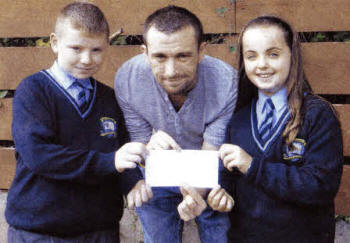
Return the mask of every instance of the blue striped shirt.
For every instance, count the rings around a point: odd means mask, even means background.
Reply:
[[[266,95],[259,90],[258,93],[259,97],[257,103],[256,102],[257,123],[258,121],[257,127],[259,128],[264,118],[263,109],[266,99],[271,98],[272,101],[275,107],[274,117],[273,120],[273,125],[275,125],[280,118],[287,107],[287,92],[286,88],[282,88],[272,96],[270,97]]]
[[[74,86],[74,82],[78,80],[78,79],[72,76],[61,68],[57,62],[57,60],[56,60],[50,69],[47,70],[52,77],[54,77],[57,82],[71,95],[76,102],[78,102],[78,95],[80,90],[79,89],[75,84]],[[93,91],[93,86],[91,85],[90,78],[85,78],[87,79],[80,79],[80,83],[84,86],[85,90],[85,95],[87,99],[88,100],[89,100],[92,89]]]

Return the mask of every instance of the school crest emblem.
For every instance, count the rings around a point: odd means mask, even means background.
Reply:
[[[117,134],[117,125],[116,121],[112,118],[107,117],[103,117],[101,118],[100,119],[100,126],[101,124],[100,136],[106,137],[109,138],[115,138]]]
[[[297,138],[293,141],[292,145],[293,144],[292,149],[288,148],[289,147],[285,145],[283,149],[283,159],[288,160],[292,162],[296,162],[297,161],[304,156],[306,143],[305,140]]]

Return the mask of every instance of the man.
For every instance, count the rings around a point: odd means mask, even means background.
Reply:
[[[156,11],[146,19],[143,32],[143,54],[134,57],[125,63],[118,71],[115,78],[115,93],[124,114],[131,140],[147,144],[147,149],[194,149],[217,150],[224,140],[225,129],[235,107],[237,82],[235,70],[229,65],[217,59],[204,55],[205,43],[203,43],[203,33],[202,26],[198,18],[186,9],[174,6],[169,6]],[[147,202],[151,197],[152,190],[143,183],[138,183],[128,195],[128,201],[129,207],[137,206],[137,212],[144,230],[145,242],[181,242],[181,231],[183,223],[176,210],[179,204],[184,204],[179,188],[153,188],[153,198],[141,207],[142,203]],[[212,211],[208,207],[196,220],[199,227],[199,233],[202,242],[226,242],[226,232],[229,226],[226,214]],[[190,207],[191,211],[200,213],[205,206],[202,201],[193,203],[194,207],[201,206],[196,210]],[[194,188],[182,188],[183,195],[194,193]],[[199,198],[194,196],[186,198]]]

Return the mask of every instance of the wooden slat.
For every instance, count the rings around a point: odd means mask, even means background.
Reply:
[[[343,168],[343,174],[341,183],[340,188],[337,195],[335,199],[335,208],[336,214],[345,215],[350,216],[350,166],[348,165],[344,165]]]
[[[5,48],[0,48],[0,89],[15,89],[21,80],[26,77],[42,69],[45,69],[51,66],[54,59],[54,56],[50,48],[36,47],[7,47]]]
[[[0,112],[0,140],[12,140],[11,130],[12,114],[12,99],[7,98],[5,99],[1,99]]]
[[[94,76],[100,81],[105,83],[111,87],[113,87],[114,79],[115,74],[118,68],[126,61],[132,57],[140,53],[141,53],[141,51],[140,46],[111,46],[109,49],[105,62],[100,71],[95,75]]]
[[[331,43],[324,42],[326,43],[303,43],[302,46],[305,73],[314,91],[320,94],[350,94],[350,43]]]
[[[304,66],[307,77],[316,93],[325,94],[350,94],[350,70],[349,66],[350,60],[350,43],[328,43],[303,43],[302,45],[304,60]],[[7,48],[0,48],[0,89],[15,89],[20,81],[25,77],[41,69],[49,67],[55,58],[49,48],[23,47],[9,47]],[[121,64],[134,55],[141,52],[139,46],[111,46],[108,52],[106,61],[100,72],[95,77],[106,82],[110,85],[112,85],[115,72]],[[208,45],[207,50],[208,54],[224,60],[232,65],[236,66],[235,53],[229,51],[230,40],[227,44],[221,45]]]
[[[350,156],[350,104],[345,104],[347,105],[335,105],[335,107],[338,113],[341,124],[342,130],[343,140],[344,156]]]
[[[12,149],[0,148],[0,189],[9,189],[15,173],[15,169],[16,163],[14,153],[14,149]]]
[[[261,15],[271,14],[282,17],[292,24],[296,31],[302,32],[321,31],[343,31],[350,30],[350,0],[271,0],[267,1],[255,0],[236,0],[236,31],[239,32],[246,23],[250,20]]]
[[[236,50],[232,51],[230,49],[231,44],[235,49],[237,44],[228,42],[225,44],[220,44],[208,45],[206,48],[206,54],[220,59],[224,61],[237,68],[236,54]]]
[[[233,31],[234,15],[234,5],[226,0],[198,0],[194,1],[182,0],[122,0],[114,1],[101,0],[89,1],[99,6],[105,14],[110,26],[112,32],[122,27],[125,34],[140,34],[142,31],[142,26],[146,17],[157,9],[171,4],[186,7],[200,18],[203,24],[205,32],[212,33],[225,33]],[[48,36],[53,29],[56,15],[61,8],[67,4],[73,2],[70,0],[52,1],[42,0],[2,0],[0,11],[0,33],[1,37],[13,37]],[[226,8],[225,16],[221,16],[215,9]]]
[[[210,33],[226,33],[235,31],[238,32],[247,21],[262,14],[274,14],[283,17],[292,23],[296,30],[301,31],[341,31],[350,30],[350,2],[347,0],[294,0],[290,1],[284,0],[271,0],[267,1],[253,0],[236,0],[236,9],[237,19],[234,14],[234,4],[226,0],[199,0],[195,1],[177,0],[154,0],[150,1],[138,0],[130,1],[126,0],[112,1],[102,0],[92,2],[99,6],[104,12],[110,24],[112,31],[122,27],[125,34],[140,34],[142,30],[142,25],[146,17],[155,10],[169,4],[173,4],[185,7],[195,13],[202,20],[205,32]],[[35,0],[1,0],[0,17],[0,32],[2,37],[15,37],[48,36],[52,30],[58,10],[71,1],[69,0],[55,1]],[[222,17],[217,10],[221,8],[227,9]],[[130,17],[129,13],[137,13]],[[234,25],[236,21],[236,29]]]
[[[14,149],[8,149],[0,148],[0,189],[9,189],[15,173],[15,168],[16,164],[14,154]],[[340,188],[335,200],[336,208],[336,214],[346,215],[350,216],[350,166],[346,165],[343,168],[343,174]]]

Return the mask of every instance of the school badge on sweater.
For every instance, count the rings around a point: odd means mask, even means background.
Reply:
[[[101,117],[100,120],[101,129],[100,132],[100,136],[103,136],[108,138],[112,138],[116,137],[117,133],[117,125],[116,121],[112,118],[106,117]]]
[[[305,148],[306,144],[305,140],[297,138],[293,141],[292,145],[293,145],[291,150],[287,145],[284,145],[283,150],[283,159],[288,160],[292,162],[296,162],[303,157],[303,156],[305,152]]]

